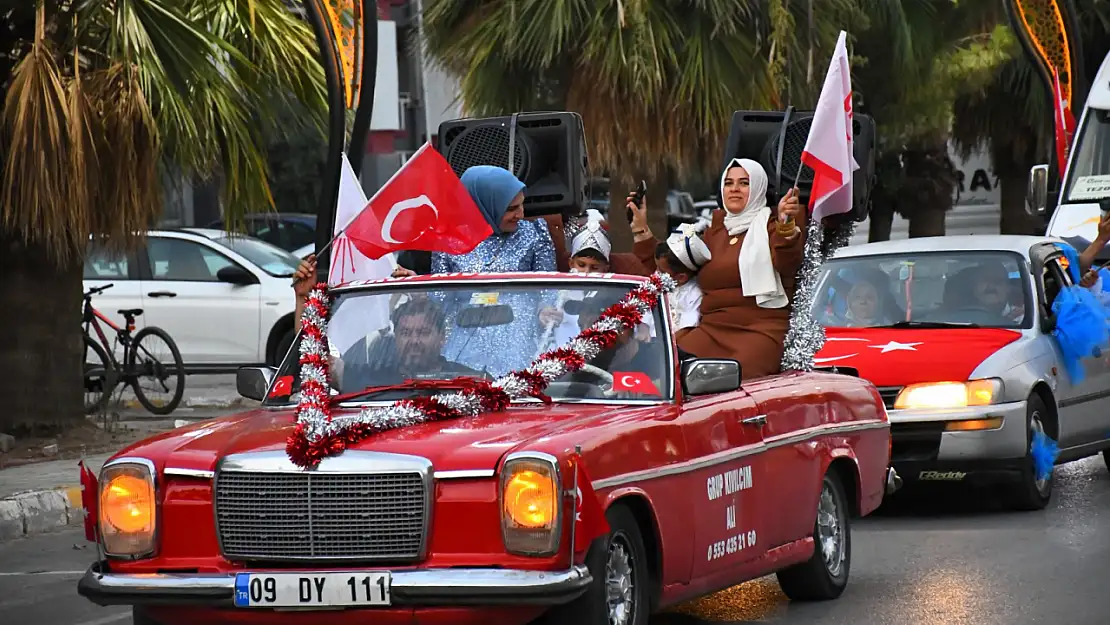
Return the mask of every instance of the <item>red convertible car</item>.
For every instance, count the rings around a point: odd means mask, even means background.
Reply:
[[[635,308],[614,303],[653,282],[631,276],[535,274],[430,276],[345,285],[331,290],[329,322],[310,319],[280,369],[248,368],[238,372],[240,393],[263,402],[256,410],[174,430],[132,445],[103,465],[92,515],[99,557],[79,582],[79,593],[99,605],[134,605],[134,623],[148,625],[239,623],[600,623],[642,625],[658,609],[775,572],[785,593],[794,600],[836,599],[848,581],[851,558],[850,518],[871,513],[900,480],[889,467],[890,429],[877,388],[857,377],[828,373],[790,373],[743,381],[736,361],[683,358],[672,339],[668,297],[653,298],[613,344],[562,374],[537,356],[546,352],[571,363],[592,332],[615,327],[613,310],[629,318]],[[493,388],[525,369],[554,376],[540,392],[464,418],[430,417],[426,406],[456,405],[459,388]],[[328,416],[304,401],[326,376]],[[318,340],[326,340],[327,368],[298,364],[317,361]],[[315,440],[316,460],[307,462],[297,437]]]

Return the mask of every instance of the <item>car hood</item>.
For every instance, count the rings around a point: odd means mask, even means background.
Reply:
[[[566,433],[593,427],[616,416],[639,412],[643,407],[579,404],[527,405],[512,406],[508,411],[457,420],[428,423],[381,433],[349,447],[354,449],[416,455],[429,459],[436,470],[461,470],[494,469],[504,454],[549,435]],[[283,450],[294,429],[293,410],[256,410],[179,428],[139,442],[118,453],[116,457],[141,457],[150,459],[162,468],[168,467],[206,471],[214,470],[218,459],[228,455],[247,452]],[[335,414],[354,413],[358,411],[343,409]]]
[[[839,366],[855,368],[861,377],[880,387],[947,381],[966,381],[979,364],[1005,346],[1021,338],[1020,331],[1001,329],[934,329],[826,328],[827,341],[813,361],[817,367]]]

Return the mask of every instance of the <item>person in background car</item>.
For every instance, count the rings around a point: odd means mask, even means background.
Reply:
[[[1110,269],[1105,267],[1095,268],[1094,263],[1097,256],[1110,241],[1110,213],[1104,213],[1098,224],[1098,233],[1096,237],[1080,255],[1080,270],[1082,274],[1080,285],[1092,291],[1103,306],[1110,307]]]

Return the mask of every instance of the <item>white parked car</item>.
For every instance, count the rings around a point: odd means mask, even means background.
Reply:
[[[118,310],[132,308],[144,310],[136,319],[137,329],[150,324],[165,329],[177,344],[188,372],[229,372],[246,364],[279,364],[292,344],[294,303],[290,280],[300,259],[281,249],[257,239],[238,235],[230,239],[225,232],[213,229],[182,229],[149,232],[145,248],[120,259],[93,247],[87,257],[84,270],[84,289],[110,284],[114,287],[95,297],[92,304],[111,319],[118,318]]]

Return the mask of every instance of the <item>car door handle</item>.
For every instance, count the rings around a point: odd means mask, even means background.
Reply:
[[[157,298],[166,297],[176,297],[177,293],[166,291],[154,291],[156,292],[147,293],[149,297]]]
[[[767,419],[767,415],[762,414],[743,419],[742,422],[744,425],[763,426],[766,424]]]

